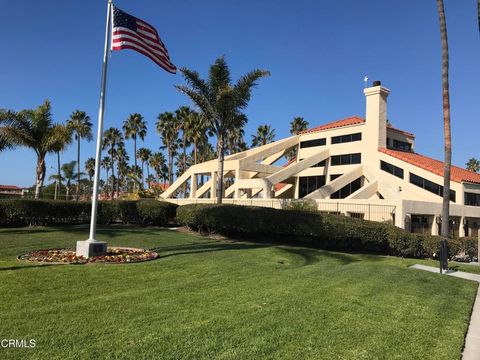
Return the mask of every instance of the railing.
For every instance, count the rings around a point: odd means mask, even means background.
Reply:
[[[335,214],[368,220],[382,222],[388,221],[393,223],[395,218],[396,205],[392,204],[378,204],[351,202],[347,200],[336,201],[334,200],[314,200],[317,204],[319,212]],[[293,201],[297,202],[302,200],[288,199],[222,199],[223,204],[231,204],[247,206],[256,206],[273,208],[278,209],[284,209]],[[213,204],[217,201],[214,199],[164,199],[166,201],[180,205],[193,204]]]

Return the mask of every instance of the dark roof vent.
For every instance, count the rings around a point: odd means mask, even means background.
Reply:
[[[373,86],[372,84],[373,87],[380,86],[381,85],[381,81],[377,80],[376,80],[374,81],[373,82]]]

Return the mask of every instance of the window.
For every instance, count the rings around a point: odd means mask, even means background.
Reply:
[[[350,217],[360,219],[364,219],[365,214],[363,213],[353,212],[349,212],[347,213]]]
[[[474,206],[480,206],[480,194],[465,192],[464,195],[464,199],[465,205]]]
[[[325,176],[309,176],[305,177],[300,177],[299,180],[299,197],[302,198],[308,194],[320,188],[324,185],[325,185]]]
[[[349,134],[340,136],[336,136],[331,138],[331,144],[336,144],[349,142],[360,141],[362,140],[362,134],[360,133],[356,133],[352,134]]]
[[[343,199],[347,197],[362,187],[362,178],[360,177],[358,178],[352,182],[331,195],[330,198],[333,199]]]
[[[343,175],[344,174],[333,174],[331,175],[330,176],[330,181],[332,181],[339,177]]]
[[[354,153],[352,154],[336,155],[331,157],[331,165],[333,166],[338,165],[359,164],[361,163],[361,153]]]
[[[410,173],[410,183],[422,188],[439,196],[443,197],[443,186],[442,186],[412,173]],[[450,190],[450,201],[455,202],[456,200],[456,193],[454,190]]]
[[[381,160],[381,170],[385,171],[389,173],[402,179],[404,178],[404,170],[401,168],[395,166],[386,162]]]
[[[393,139],[393,148],[396,149],[404,151],[411,151],[412,149],[412,144],[405,142]]]
[[[322,138],[320,139],[316,139],[304,141],[300,142],[300,148],[307,148],[311,147],[322,146],[326,145],[326,138]]]

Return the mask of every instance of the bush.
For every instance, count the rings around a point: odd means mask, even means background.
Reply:
[[[9,199],[0,199],[0,226],[23,226],[46,225],[83,224],[89,223],[91,214],[91,203],[83,201],[49,200]],[[103,201],[99,202],[97,223],[102,224],[108,224],[118,222],[126,224],[146,224],[159,226],[163,226],[174,220],[177,205],[165,202],[152,200],[141,200],[139,201]]]
[[[304,199],[306,200],[300,199],[302,200],[293,200],[290,202],[288,204],[285,208],[287,210],[292,210],[310,212],[317,212],[318,210],[318,206],[316,202],[314,200],[310,199]]]
[[[218,233],[249,238],[254,241],[260,238],[271,240],[296,241],[308,242],[318,247],[330,250],[357,251],[416,258],[437,256],[440,248],[440,237],[415,234],[410,233],[391,224],[375,222],[343,216],[294,210],[279,210],[268,208],[239,206],[235,205],[212,205],[192,204],[178,207],[177,212],[177,220],[179,224],[184,225],[201,232]],[[470,238],[462,239],[448,239],[449,256],[451,257],[463,251],[476,255],[476,243]]]

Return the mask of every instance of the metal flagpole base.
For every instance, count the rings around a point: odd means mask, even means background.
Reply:
[[[76,254],[78,257],[82,256],[86,258],[105,255],[107,251],[107,243],[103,241],[100,241],[92,239],[89,239],[84,241],[77,241],[76,248]]]

